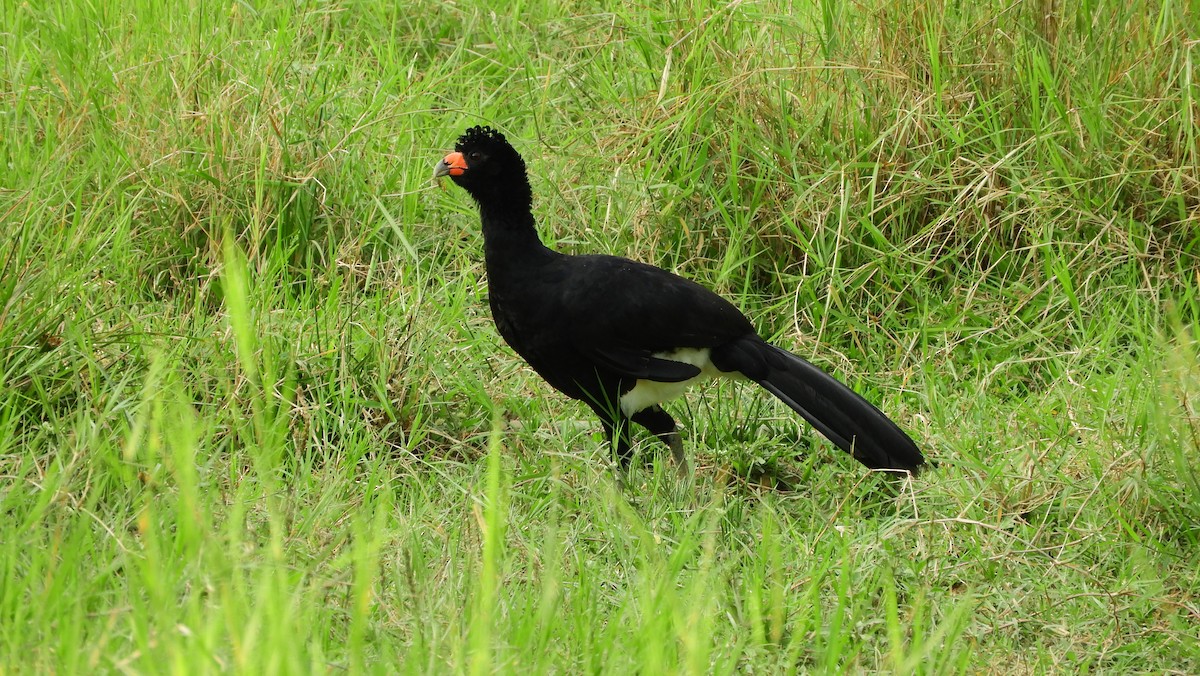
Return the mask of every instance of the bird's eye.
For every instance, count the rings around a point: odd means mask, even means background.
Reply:
[[[482,158],[482,153],[479,151],[471,151],[468,155],[468,159],[473,160],[471,161],[476,161]]]

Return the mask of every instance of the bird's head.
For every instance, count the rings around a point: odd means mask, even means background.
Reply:
[[[530,191],[524,161],[501,133],[489,127],[475,126],[467,130],[458,139],[453,152],[445,156],[435,167],[434,178],[449,176],[453,182],[466,190],[481,204],[505,202],[518,198],[528,202]]]

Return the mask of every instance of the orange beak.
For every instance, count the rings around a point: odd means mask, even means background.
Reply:
[[[436,165],[434,173],[434,178],[438,178],[447,175],[454,177],[462,175],[468,169],[465,158],[461,152],[452,152],[446,156]]]

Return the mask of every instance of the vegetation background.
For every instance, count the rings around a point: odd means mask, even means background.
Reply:
[[[1195,0],[861,0],[613,3],[336,0],[44,2],[0,0],[0,672],[760,673],[765,672],[1200,672],[1200,365],[1200,103],[1200,4]],[[697,467],[695,486],[683,486],[643,439],[647,462],[618,485],[594,421],[579,405],[553,393],[499,341],[488,316],[477,217],[465,192],[432,186],[430,169],[467,125],[500,127],[528,160],[545,240],[563,251],[623,253],[683,273],[734,299],[769,337],[836,373],[908,428],[939,468],[907,483],[866,472],[759,390],[711,387],[676,405]],[[768,490],[752,480],[763,468],[792,482],[794,491]]]

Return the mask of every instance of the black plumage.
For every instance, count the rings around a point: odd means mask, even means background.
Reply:
[[[713,377],[748,379],[764,387],[804,418],[831,441],[870,468],[917,471],[925,462],[915,443],[894,422],[859,395],[812,364],[763,340],[739,309],[705,287],[656,267],[614,256],[561,254],[543,245],[536,232],[531,190],[523,159],[497,130],[474,126],[459,138],[454,151],[438,163],[434,176],[449,176],[477,201],[481,218],[492,315],[502,337],[550,386],[589,405],[601,419],[620,462],[627,464],[631,456],[629,422],[638,423],[667,443],[678,462],[685,463],[676,423],[658,404],[681,394],[690,383]]]

